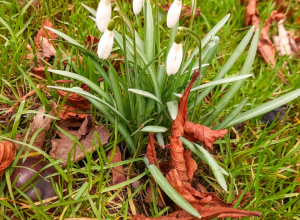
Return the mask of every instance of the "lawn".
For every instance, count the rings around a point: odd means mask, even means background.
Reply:
[[[140,14],[138,5],[134,9],[131,1],[116,0],[111,2],[113,20],[101,30],[100,26],[106,23],[105,19],[97,19],[96,13],[99,2],[95,0],[40,0],[23,1],[13,0],[2,0],[0,4],[0,213],[0,219],[167,219],[161,216],[174,216],[168,219],[197,219],[200,215],[205,219],[240,217],[244,219],[300,219],[300,143],[300,120],[299,116],[300,74],[299,54],[280,56],[276,50],[274,66],[266,63],[256,47],[260,42],[260,29],[273,10],[281,10],[286,30],[299,37],[300,16],[299,1],[289,1],[260,1],[256,4],[262,24],[257,30],[245,24],[247,2],[226,0],[214,1],[189,0],[181,2],[185,8],[178,22],[172,21],[174,27],[167,27],[168,1],[146,1]],[[277,22],[273,22],[268,33],[270,39],[278,33]],[[181,52],[184,56],[181,63],[170,56]],[[102,0],[105,4],[101,13],[109,13],[108,1]],[[277,76],[279,71],[286,81]]]

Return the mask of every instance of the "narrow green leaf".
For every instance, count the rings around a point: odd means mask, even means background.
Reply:
[[[218,102],[216,106],[222,105],[221,107],[217,109],[205,119],[202,123],[203,125],[208,126],[218,117],[219,113],[223,111],[237,92],[242,85],[243,81],[245,80],[241,80],[239,81],[234,83],[227,92]],[[251,69],[254,62],[255,57],[259,38],[259,32],[257,31],[254,36],[252,41],[245,61],[239,74],[240,75],[245,75],[249,73]]]
[[[48,69],[49,72],[64,76],[72,78],[84,83],[90,87],[88,88],[90,88],[96,92],[102,97],[111,105],[113,104],[112,99],[106,92],[102,90],[99,86],[88,79],[87,78],[75,73],[59,70]]]
[[[77,192],[75,198],[74,196],[74,200],[78,200],[82,195],[85,191],[89,184],[88,182],[85,182],[79,189]]]
[[[187,147],[201,159],[209,165],[213,173],[221,187],[226,191],[227,191],[227,185],[223,173],[224,175],[224,170],[228,176],[228,174],[224,169],[223,172],[221,168],[209,152],[207,151],[202,147],[194,143],[193,143],[186,139],[182,137],[180,137],[180,139],[186,147]]]
[[[177,116],[178,112],[178,103],[175,99],[175,101],[167,102],[167,106],[172,119],[175,120]]]
[[[102,193],[110,191],[121,188],[130,184],[142,178],[142,177],[146,175],[146,172],[143,172],[143,173],[136,177],[121,183],[108,187],[105,188],[101,190],[101,194]]]
[[[235,118],[229,123],[225,126],[228,127],[238,124],[242,122],[261,115],[266,113],[287,103],[294,100],[300,96],[300,89],[298,89],[296,90],[291,92],[273,100],[263,104],[255,108],[242,113]]]
[[[220,71],[215,77],[213,80],[214,81],[220,79],[222,79],[224,76],[230,69],[234,64],[246,47],[251,39],[252,36],[254,31],[254,27],[252,27],[245,36],[241,42],[234,51],[231,55],[229,59],[227,61],[223,66]],[[214,87],[208,87],[210,88],[206,88],[198,97],[197,96],[196,103],[191,103],[190,107],[189,105],[189,110],[193,109],[196,106],[212,91]]]
[[[128,89],[128,91],[133,92],[133,93],[141,95],[148,98],[152,99],[156,101],[161,105],[163,105],[162,103],[156,96],[149,92],[143,90],[135,89]]]
[[[231,115],[229,115],[219,124],[212,128],[214,130],[221,129],[225,128],[228,123],[232,121],[235,117],[237,117],[240,112],[247,102],[248,98],[246,98],[229,114]]]
[[[163,133],[167,131],[168,129],[164,127],[160,126],[147,126],[140,130],[140,131],[144,132],[159,133]]]
[[[94,10],[94,9],[89,7],[84,4],[80,4],[85,8],[95,17],[96,17],[96,10]]]
[[[154,25],[154,21],[153,17],[151,4],[149,0],[146,0],[146,4],[145,27],[145,37],[144,35],[145,43],[144,42],[145,47],[144,50],[149,60],[152,60],[154,57],[154,47],[155,43],[154,36],[155,32]]]
[[[92,99],[96,100],[110,109],[121,119],[128,125],[129,125],[128,121],[119,111],[109,104],[96,96],[93,95],[88,92],[85,91],[81,88],[77,87],[69,88],[53,86],[48,86],[48,88],[51,88],[65,91],[72,92],[76,93],[84,97],[89,100]]]
[[[77,41],[65,34],[55,29],[48,27],[45,26],[43,27],[51,31],[64,39],[70,43],[78,46],[83,48],[83,45],[79,44]]]
[[[201,218],[200,214],[198,213],[196,209],[181,196],[170,184],[162,174],[160,170],[153,164],[150,165],[147,157],[144,158],[144,163],[145,163],[149,171],[155,180],[161,188],[170,198],[170,199],[183,209],[192,215],[198,218]]]

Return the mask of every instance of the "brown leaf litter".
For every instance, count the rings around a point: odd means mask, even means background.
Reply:
[[[76,118],[71,118],[64,120],[62,120],[57,123],[60,127],[63,130],[78,140],[87,153],[93,152],[97,149],[93,145],[93,135],[95,131],[99,135],[102,145],[107,144],[110,136],[109,132],[106,130],[105,126],[101,125],[96,128],[93,124],[93,117],[89,114],[84,120]],[[56,159],[63,159],[62,164],[66,166],[68,154],[71,154],[71,161],[73,162],[81,160],[85,157],[84,153],[81,149],[77,143],[73,149],[74,140],[65,135],[61,130],[57,130],[56,134],[57,134],[58,138],[51,140],[52,146],[50,152],[50,156]]]
[[[26,143],[29,144],[34,135],[36,131],[42,128],[42,130],[38,133],[33,141],[32,145],[37,148],[42,149],[43,149],[44,142],[46,138],[47,132],[50,129],[51,123],[53,119],[44,115],[45,113],[45,106],[43,106],[34,117],[29,127],[29,134],[27,138]],[[56,106],[55,102],[50,101],[49,104],[51,111],[47,114],[51,116],[56,116],[57,111],[56,110]],[[28,131],[25,131],[21,134],[17,134],[15,138],[17,140],[23,142]],[[22,147],[21,146],[20,144],[14,144],[16,145],[16,149],[18,150]],[[27,148],[25,145],[24,150],[24,152]],[[31,152],[35,151],[31,149],[30,152]]]
[[[204,146],[211,148],[214,141],[224,136],[227,132],[227,130],[212,130],[202,125],[197,125],[191,122],[187,121],[187,112],[188,96],[193,85],[199,76],[199,71],[195,70],[191,80],[183,94],[180,100],[178,110],[178,114],[175,120],[173,121],[170,139],[170,150],[172,163],[174,167],[167,173],[166,178],[173,188],[197,210],[200,214],[202,219],[211,219],[215,217],[222,218],[230,217],[237,218],[249,216],[260,216],[261,212],[250,211],[246,211],[238,209],[233,209],[234,203],[227,203],[220,199],[213,193],[208,193],[203,190],[199,191],[192,187],[191,183],[194,172],[197,168],[197,165],[191,157],[189,150],[185,150],[181,141],[180,138],[182,136],[194,142],[202,142]],[[186,210],[179,210],[167,216],[163,216],[156,219],[164,219],[169,220],[182,219],[186,220],[199,219],[184,211]],[[135,215],[133,219],[138,220],[155,219],[153,218],[148,218],[142,215]],[[151,138],[149,137],[150,144],[152,144]],[[149,147],[149,143],[147,147],[153,149],[154,147]]]
[[[123,171],[122,165],[118,165],[120,166],[113,167],[112,170],[112,181],[113,185],[115,185],[123,182],[126,181],[126,178]],[[113,155],[111,162],[111,164],[119,162],[123,161],[122,160],[121,156],[121,152],[118,146],[117,146]],[[109,152],[108,158],[110,158],[113,150]]]
[[[59,113],[58,118],[63,119],[74,118],[85,119],[89,114],[77,112],[79,111],[73,106],[69,106],[71,105],[64,104],[62,107],[61,111]],[[59,109],[59,106],[58,107]]]
[[[85,110],[89,110],[90,108],[90,103],[87,99],[82,96],[78,95],[77,93],[71,92],[70,91],[69,95],[68,92],[60,90],[56,90],[59,94],[60,96],[64,98],[67,94],[68,95],[66,100],[68,102],[72,103],[74,107],[75,107],[83,111]],[[89,87],[85,84],[82,84],[81,87],[83,90],[88,92],[89,91]]]
[[[258,51],[262,56],[265,61],[265,62],[270,64],[272,68],[275,66],[275,51],[274,46],[268,34],[271,25],[274,21],[278,21],[277,22],[283,19],[285,15],[276,11],[272,11],[270,17],[267,19],[266,20],[263,29],[262,27],[260,38],[258,44]],[[278,76],[286,85],[287,81],[281,72],[280,70],[278,73]]]
[[[268,33],[270,29],[271,24],[275,21],[279,21],[283,19],[285,15],[276,11],[272,11],[270,17],[266,20],[262,29],[261,32],[260,38],[258,44],[258,51],[261,55],[265,61],[266,63],[270,64],[272,68],[275,66],[275,52],[274,45],[271,40]],[[255,31],[257,31],[259,27],[260,21],[259,17],[259,13],[256,7],[257,5],[257,0],[249,0],[249,2],[246,8],[245,20],[247,26],[254,25],[255,27]],[[280,70],[279,69],[278,76],[286,85],[287,81]]]
[[[16,151],[14,143],[6,140],[5,140],[1,142],[0,143],[0,175],[4,173],[7,167],[11,164],[14,159],[14,158]]]

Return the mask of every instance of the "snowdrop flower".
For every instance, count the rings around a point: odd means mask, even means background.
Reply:
[[[144,0],[133,0],[133,11],[135,15],[138,15],[141,11],[144,4]]]
[[[181,33],[178,33],[175,37],[175,41],[172,46],[169,52],[167,57],[166,68],[167,73],[169,76],[176,73],[179,69],[182,61],[183,56],[183,52],[182,45],[183,37]]]
[[[177,22],[179,19],[179,18],[181,11],[182,5],[182,1],[180,0],[174,0],[174,1],[169,9],[167,16],[167,24],[168,28],[170,28],[174,27]]]
[[[97,53],[99,58],[103,59],[107,59],[109,56],[112,50],[114,39],[113,29],[114,29],[115,22],[113,20],[111,21],[110,21],[107,28],[101,38],[98,45]]]
[[[100,0],[100,2],[97,9],[96,16],[96,23],[99,30],[99,31],[103,33],[107,28],[109,21],[110,23],[111,17],[111,0]]]

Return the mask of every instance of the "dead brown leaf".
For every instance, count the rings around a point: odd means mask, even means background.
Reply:
[[[256,8],[257,0],[249,0],[249,2],[246,8],[246,26],[248,26],[252,25],[256,27],[255,29],[256,31],[259,27],[260,22],[258,10]]]
[[[170,140],[170,146],[171,158],[174,169],[172,169],[167,173],[166,178],[175,190],[199,212],[201,216],[201,219],[211,219],[215,217],[222,218],[231,217],[236,218],[248,216],[260,216],[261,212],[256,212],[233,209],[233,204],[224,202],[213,193],[208,193],[203,190],[201,192],[193,188],[190,182],[192,180],[194,172],[197,168],[197,165],[190,155],[190,151],[184,149],[183,144],[180,139],[181,136],[189,139],[192,141],[200,141],[207,147],[211,148],[214,141],[224,136],[227,132],[227,130],[211,130],[204,126],[195,124],[191,122],[187,121],[187,112],[188,96],[193,85],[199,76],[199,71],[195,70],[191,80],[184,92],[180,100],[179,104],[177,118],[173,120]],[[180,219],[199,219],[182,210],[180,210],[168,215],[156,219],[167,219],[171,220]],[[144,216],[136,215],[132,218],[136,220],[147,219],[151,219]]]
[[[126,178],[124,174],[123,175],[123,170],[122,165],[118,166],[117,166],[113,168],[112,169],[112,177],[113,185],[115,185],[123,182],[126,181]],[[121,154],[119,147],[117,146],[114,154],[113,155],[111,162],[111,164],[115,163],[120,162],[122,161]],[[108,156],[110,159],[112,152],[112,151],[111,151]]]
[[[72,103],[74,107],[75,107],[83,111],[91,109],[90,108],[90,102],[85,98],[75,93],[71,92],[70,92],[66,100],[68,102]],[[64,98],[68,93],[68,92],[60,90],[56,90],[59,94],[60,96]],[[89,91],[89,87],[85,84],[82,84],[81,87],[84,90],[88,92]]]
[[[155,164],[158,168],[159,166],[156,154],[155,145],[154,147],[155,140],[152,133],[149,133],[149,135],[147,149],[146,155],[149,161],[149,164]]]
[[[195,70],[192,78],[181,98],[179,104],[177,118],[173,120],[171,133],[170,140],[170,151],[173,165],[177,171],[179,176],[182,181],[192,181],[189,177],[194,170],[194,166],[190,166],[192,158],[187,162],[184,157],[184,149],[183,144],[179,138],[182,136],[193,141],[201,141],[206,147],[211,147],[213,142],[222,137],[227,133],[227,130],[212,130],[202,125],[197,125],[191,122],[187,121],[187,111],[188,97],[191,89],[194,83],[199,75],[199,70]]]
[[[54,27],[52,23],[48,17],[44,22],[43,25],[38,32],[35,39],[35,45],[36,49],[39,48],[42,42],[43,38],[45,38],[47,42],[51,43],[49,39],[56,39],[56,35],[51,31],[49,30],[44,28],[44,26],[52,28],[54,28]]]
[[[274,46],[270,39],[268,34],[271,24],[275,21],[279,21],[283,19],[285,15],[276,11],[272,11],[270,17],[267,19],[266,20],[264,26],[261,31],[261,35],[258,44],[258,51],[262,56],[265,61],[266,62],[270,64],[272,68],[274,67],[275,63],[275,51]],[[284,83],[288,83],[287,82],[280,70],[278,73],[278,77],[281,78]]]
[[[293,34],[288,32],[287,32],[283,24],[284,20],[283,19],[278,22],[278,36],[273,35],[273,40],[275,45],[275,49],[278,51],[279,55],[279,56],[288,55],[294,56],[294,55],[298,54],[299,50],[295,40],[294,41]]]
[[[42,113],[40,114],[36,114],[33,119],[32,123],[31,123],[29,128],[30,130],[26,143],[30,143],[30,142],[33,137],[33,136],[37,130],[42,128],[43,130],[38,133],[33,142],[32,145],[40,149],[43,149],[43,146],[46,136],[48,128],[49,130],[53,119],[43,115],[44,113],[45,115],[45,106],[43,106],[38,112]],[[49,104],[51,111],[47,114],[51,116],[56,116],[57,111],[56,110],[56,106],[55,102],[50,101]],[[17,140],[23,142],[26,135],[27,131],[25,131],[21,134],[17,134],[15,138]],[[16,149],[19,150],[21,146],[20,144],[14,144],[16,145]],[[24,152],[27,148],[25,145],[24,150]],[[30,152],[34,151],[31,148]]]
[[[0,175],[4,173],[6,168],[9,166],[14,159],[14,158],[16,151],[14,143],[6,140],[2,141],[4,142],[0,142]]]
[[[87,153],[95,152],[95,146],[93,146],[93,135],[95,131],[98,134],[103,145],[107,144],[110,134],[103,125],[96,127],[93,124],[93,117],[89,115],[83,120],[75,118],[71,118],[58,122],[58,125],[65,131],[77,139],[81,144]],[[73,143],[74,141],[58,129],[56,133],[57,135],[59,137],[51,141],[52,145],[50,152],[50,156],[56,159],[63,159],[62,164],[66,165],[69,152],[71,155],[71,161],[73,162],[78,161],[84,158],[85,156],[83,152],[80,147],[76,144],[75,149],[72,149]]]
[[[77,109],[75,107],[65,104],[64,104],[58,116],[59,118],[64,120],[65,119],[71,118],[73,117],[81,119],[85,119],[89,114],[81,113],[79,113]]]

